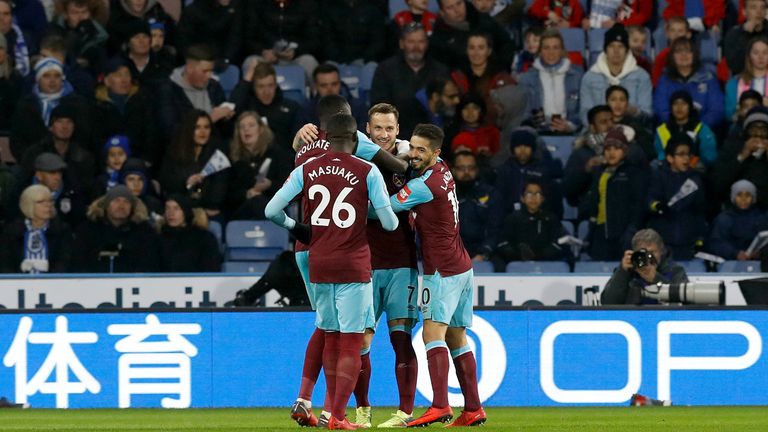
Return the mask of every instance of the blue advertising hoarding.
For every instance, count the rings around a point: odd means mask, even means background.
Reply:
[[[313,314],[306,312],[254,312],[200,311],[155,313],[149,312],[0,314],[0,326],[7,330],[0,334],[0,395],[38,407],[82,408],[99,407],[199,407],[288,406],[296,397],[306,341],[313,329]],[[625,405],[635,392],[683,405],[768,405],[768,368],[762,342],[768,335],[768,310],[534,310],[476,311],[474,327],[469,331],[470,344],[477,358],[480,397],[489,406]],[[373,370],[369,395],[373,405],[397,405],[397,389],[393,373],[394,355],[383,330],[374,340],[371,355]],[[420,368],[417,405],[428,405],[431,390],[419,327],[413,335]],[[463,404],[457,380],[451,375],[449,401],[456,406]],[[315,391],[317,405],[325,394],[322,376]]]

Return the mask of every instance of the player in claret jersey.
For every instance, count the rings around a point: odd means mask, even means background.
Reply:
[[[423,337],[427,352],[428,367],[434,396],[431,407],[420,417],[408,423],[408,427],[425,426],[432,423],[449,421],[454,415],[448,403],[449,350],[455,366],[456,372],[465,401],[463,413],[448,427],[480,425],[486,421],[486,415],[481,405],[478,392],[475,360],[467,341],[466,328],[471,327],[473,310],[473,278],[472,263],[459,235],[458,216],[458,204],[453,177],[449,168],[439,157],[444,135],[439,127],[429,124],[420,124],[415,127],[410,143],[410,165],[418,177],[412,179],[395,195],[390,198],[394,212],[409,210],[421,243],[424,270],[423,287],[421,293],[422,311],[424,322]]]
[[[285,184],[276,194],[266,207],[265,214],[272,221],[288,229],[294,229],[297,224],[282,211],[298,194],[305,193],[310,216],[309,279],[314,291],[314,300],[317,311],[316,326],[325,332],[322,364],[332,399],[329,429],[356,429],[357,425],[351,423],[346,419],[345,408],[358,378],[361,362],[359,353],[365,328],[373,327],[373,308],[371,278],[370,252],[365,234],[368,203],[369,199],[385,230],[397,229],[398,221],[391,209],[381,173],[375,166],[351,155],[356,143],[356,124],[352,115],[340,114],[328,120],[326,140],[331,144],[327,153],[309,161],[294,170]]]

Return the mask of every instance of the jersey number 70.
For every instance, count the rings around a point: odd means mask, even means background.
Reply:
[[[334,225],[343,229],[348,228],[354,224],[356,217],[356,210],[352,205],[343,201],[347,196],[354,189],[350,187],[345,187],[336,198],[331,211],[331,215]],[[320,194],[320,201],[312,214],[310,219],[311,225],[318,226],[329,226],[331,219],[321,217],[321,216],[330,203],[331,197],[330,191],[324,185],[316,184],[309,188],[308,192],[308,196],[310,200],[314,201],[316,195]],[[346,218],[342,219],[341,212],[346,211]]]

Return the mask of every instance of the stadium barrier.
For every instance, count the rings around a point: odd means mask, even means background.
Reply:
[[[37,408],[186,407],[254,407],[279,406],[288,408],[297,392],[306,340],[313,328],[313,314],[307,312],[199,310],[151,313],[146,311],[58,313],[32,312],[1,312],[0,326],[7,330],[0,334],[0,395]],[[508,310],[477,310],[468,338],[478,361],[479,392],[485,406],[534,406],[625,405],[635,392],[682,405],[768,405],[768,362],[763,351],[763,341],[768,335],[768,310],[746,310],[742,308],[695,309],[657,308],[612,310],[581,308],[516,308]],[[373,372],[369,396],[374,406],[397,406],[397,389],[393,375],[394,356],[385,333],[374,338],[371,354]],[[413,337],[419,360],[417,406],[428,406],[431,393],[420,329],[416,328]],[[462,397],[452,370],[449,388],[451,406],[462,406]],[[315,390],[315,404],[321,407],[324,388],[322,377]]]
[[[238,290],[249,287],[259,279],[257,274],[164,274],[118,275],[88,275],[0,276],[0,309],[128,309],[145,308],[161,310],[175,308],[206,308],[230,306]],[[475,306],[549,306],[582,304],[583,289],[592,288],[603,289],[610,275],[578,273],[553,275],[539,274],[530,276],[496,274],[475,276]],[[759,273],[745,274],[703,273],[689,275],[691,280],[705,282],[724,281],[726,285],[726,305],[733,306],[745,305],[745,301],[735,281],[765,276]],[[274,290],[265,295],[264,306],[274,306],[280,297]]]

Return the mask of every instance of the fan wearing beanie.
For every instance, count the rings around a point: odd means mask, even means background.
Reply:
[[[221,257],[217,240],[207,228],[208,220],[204,211],[200,208],[193,208],[193,202],[186,195],[178,194],[172,194],[165,200],[164,217],[164,223],[160,230],[161,242],[161,271],[168,272],[221,272]]]
[[[756,206],[758,193],[755,184],[747,180],[742,179],[733,183],[730,188],[730,205],[715,218],[708,244],[708,251],[727,260],[753,260],[758,258],[760,251],[756,251],[750,254],[746,252],[751,242],[759,232],[768,229],[768,215]]]

